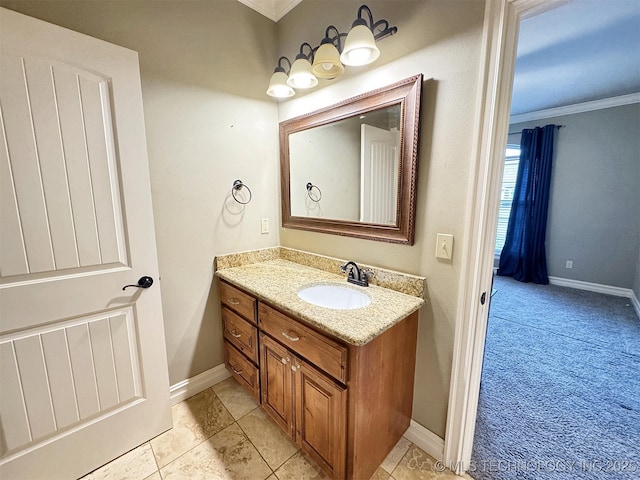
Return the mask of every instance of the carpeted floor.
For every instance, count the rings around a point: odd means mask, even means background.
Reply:
[[[524,284],[507,277],[495,277],[494,286],[497,291],[492,298],[470,475],[477,479],[640,479],[640,322],[629,299],[549,285]]]

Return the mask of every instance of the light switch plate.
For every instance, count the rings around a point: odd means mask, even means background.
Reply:
[[[438,258],[450,260],[452,258],[453,248],[453,234],[447,234],[437,233],[436,252],[436,257]]]
[[[268,234],[269,232],[269,219],[267,218],[262,218],[261,221],[261,233],[264,234]]]

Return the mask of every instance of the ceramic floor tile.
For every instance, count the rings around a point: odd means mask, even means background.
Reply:
[[[83,480],[119,480],[123,479],[138,480],[144,480],[158,470],[150,445],[147,443],[127,453],[98,469],[84,477]]]
[[[233,423],[233,418],[210,388],[172,407],[173,428],[152,440],[151,445],[159,466],[162,467],[216,433]]]
[[[143,480],[162,480],[161,476],[159,472],[155,472],[155,473]]]
[[[390,474],[384,470],[380,467],[379,467],[371,478],[370,480],[390,480],[391,478]]]
[[[162,479],[167,480],[263,480],[272,474],[271,470],[236,423],[234,423],[161,469]]]
[[[298,448],[261,408],[257,408],[238,420],[239,425],[264,459],[273,470],[278,468],[296,452]]]
[[[279,480],[319,480],[330,479],[320,468],[317,464],[304,455],[299,451],[290,459],[274,472]]]
[[[249,412],[255,409],[258,405],[248,392],[232,377],[220,382],[212,387],[213,390],[220,399],[232,416],[237,420]]]
[[[442,471],[437,461],[419,448],[412,444],[407,452],[392,473],[393,479],[398,480],[458,480],[462,479],[449,470]]]
[[[400,461],[404,456],[407,452],[411,445],[411,442],[404,437],[402,437],[395,446],[392,450],[387,456],[381,465],[382,469],[391,474]]]

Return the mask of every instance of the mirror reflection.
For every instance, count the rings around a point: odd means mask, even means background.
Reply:
[[[414,76],[306,114],[280,122],[281,199],[282,207],[282,227],[389,242],[414,245],[418,139],[422,74]]]
[[[328,124],[289,134],[290,173],[291,216],[310,217],[388,225],[395,225],[397,220],[400,151],[401,107],[400,103]]]

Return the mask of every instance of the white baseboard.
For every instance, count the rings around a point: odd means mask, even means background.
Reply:
[[[550,284],[605,294],[622,297],[629,298],[633,306],[637,316],[640,318],[640,303],[634,291],[631,289],[600,284],[549,276],[549,280]]]
[[[621,297],[632,298],[633,294],[633,290],[626,288],[612,286],[582,281],[563,278],[559,277],[549,276],[549,280],[550,284],[560,286],[583,290],[617,296]]]
[[[231,375],[226,369],[223,363],[200,374],[177,383],[170,387],[170,394],[171,404],[174,405],[230,377]]]
[[[411,419],[410,426],[403,436],[435,459],[441,461],[444,459],[444,440],[428,429]]]
[[[632,289],[632,295],[631,300],[633,304],[634,308],[639,319],[640,319],[640,302],[634,291]]]

